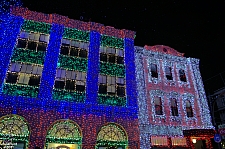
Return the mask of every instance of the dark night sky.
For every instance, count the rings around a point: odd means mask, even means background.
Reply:
[[[130,1],[100,0],[55,0],[54,2],[49,0],[22,0],[23,6],[28,8],[31,10],[50,14],[55,13],[66,16],[72,19],[96,22],[103,24],[106,26],[112,26],[119,29],[127,29],[136,31],[135,45],[138,46],[151,45],[149,46],[158,45],[166,45],[180,52],[185,54],[186,57],[191,57],[200,59],[200,69],[203,79],[205,81],[206,91],[209,86],[220,86],[212,80],[216,79],[221,80],[217,74],[225,71],[225,1],[219,0],[212,2],[197,1],[193,0],[192,1],[176,0],[161,0],[144,2],[140,0],[134,2]],[[225,72],[222,74],[225,79]],[[207,82],[208,78],[213,78],[208,81]]]

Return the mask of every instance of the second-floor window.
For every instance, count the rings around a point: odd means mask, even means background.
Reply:
[[[187,117],[193,117],[193,113],[192,109],[191,102],[187,100],[186,103],[186,111]]]
[[[101,46],[100,49],[100,61],[105,62],[120,64],[124,64],[124,51],[122,49],[118,49],[107,47],[105,47]]]
[[[125,82],[124,78],[108,76],[104,75],[99,75],[99,94],[114,95],[121,97],[124,97],[125,95]]]
[[[166,66],[165,69],[165,73],[167,80],[173,80],[172,72],[172,68],[168,66]]]
[[[151,76],[155,78],[159,78],[158,77],[157,65],[155,64],[151,64]]]
[[[163,115],[162,106],[162,104],[161,97],[155,97],[154,99],[155,107],[155,111],[156,115]]]
[[[48,42],[49,42],[49,35],[45,34],[35,33],[31,32],[31,33],[23,31],[20,34],[20,35],[17,41],[17,46],[15,47],[20,48],[21,48],[37,51],[46,51]]]
[[[8,70],[6,79],[6,83],[17,84],[26,85],[35,86],[39,86],[40,82],[40,80],[42,73],[43,67],[38,65],[34,65],[23,63],[15,62],[17,63],[12,63],[10,64],[10,68]]]
[[[180,81],[187,82],[186,75],[185,76],[185,71],[182,69],[180,69],[179,72]]]
[[[63,89],[67,90],[72,91],[84,92],[85,90],[86,78],[86,74],[85,72],[73,71],[62,69],[57,69],[56,77],[55,82],[54,88],[59,89]]]
[[[88,54],[89,43],[76,41],[74,40],[67,39],[63,38],[62,41],[61,47],[60,50],[60,54],[69,56],[73,56],[78,57],[87,58]]]
[[[177,101],[175,98],[170,99],[171,101],[171,110],[172,116],[178,116],[178,112]]]

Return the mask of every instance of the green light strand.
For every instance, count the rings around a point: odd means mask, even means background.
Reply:
[[[72,92],[64,90],[57,89],[53,89],[53,99],[58,100],[63,100],[73,102],[84,103],[85,101],[85,92]]]
[[[127,146],[128,145],[128,141],[110,141],[106,140],[108,141],[104,140],[99,141],[101,140],[97,141],[97,146],[96,144],[97,147],[102,146],[118,146],[116,147],[123,146]]]
[[[84,72],[88,71],[87,70],[87,59],[78,57],[74,57],[70,56],[60,55],[59,57],[58,64],[58,68],[65,68],[71,70],[76,70]]]
[[[100,62],[100,73],[106,75],[116,76],[121,77],[125,77],[125,66],[120,64],[109,63],[105,62]]]
[[[101,46],[106,46],[114,48],[124,49],[124,40],[121,38],[117,38],[112,36],[102,35],[101,36]]]
[[[16,48],[15,50],[14,48],[13,54],[11,60],[13,62],[23,62],[37,64],[43,65],[44,63],[45,56],[46,52],[38,51],[37,52],[32,50],[24,49],[20,48]]]
[[[50,33],[51,25],[46,23],[33,21],[29,20],[25,20],[22,26],[22,30],[28,31],[31,32],[29,31],[35,32],[48,34]]]
[[[64,28],[63,38],[75,39],[76,40],[88,42],[90,39],[90,33],[88,32],[75,29],[69,28]]]
[[[39,90],[39,88],[37,87],[30,86],[26,85],[22,85],[14,84],[5,83],[3,87],[3,93],[6,94],[14,96],[18,96],[31,97],[37,97]]]
[[[99,105],[100,104],[108,105],[117,106],[126,106],[127,102],[125,97],[110,96],[102,94],[99,94],[98,97],[97,101]]]

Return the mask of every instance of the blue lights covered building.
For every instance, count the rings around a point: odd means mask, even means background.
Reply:
[[[68,148],[73,149],[88,148],[114,149],[139,148],[138,113],[135,76],[134,51],[134,40],[135,32],[127,30],[120,30],[100,24],[92,22],[84,22],[70,19],[66,17],[55,14],[45,14],[31,11],[25,8],[17,7],[12,7],[10,14],[1,15],[1,24],[0,63],[0,136],[1,140],[11,139],[17,148],[32,148],[37,147],[49,149]]]

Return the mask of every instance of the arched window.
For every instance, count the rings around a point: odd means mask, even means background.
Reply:
[[[155,97],[154,99],[155,107],[155,111],[156,115],[163,115],[162,108],[162,106],[161,97]]]
[[[6,139],[14,142],[15,143],[14,148],[19,148],[21,147],[25,149],[26,148],[28,148],[29,131],[28,125],[23,117],[16,115],[8,115],[0,118],[0,140],[4,140]],[[0,146],[1,148],[1,144]],[[3,146],[2,148],[4,148]]]
[[[53,147],[67,149],[65,148],[70,148],[71,146],[76,149],[80,148],[80,147],[82,143],[82,136],[81,131],[78,125],[74,122],[70,120],[60,120],[53,124],[47,134],[46,139],[46,148],[49,149]]]
[[[102,127],[101,128],[99,132],[98,132],[96,148],[99,149],[126,149],[126,148],[128,145],[128,138],[126,132],[123,127],[117,124],[113,123],[109,123]]]
[[[178,116],[178,112],[177,101],[175,98],[172,98],[171,101],[171,110],[172,116]]]
[[[193,113],[192,108],[190,101],[187,100],[186,103],[186,107],[187,117],[193,117]]]

